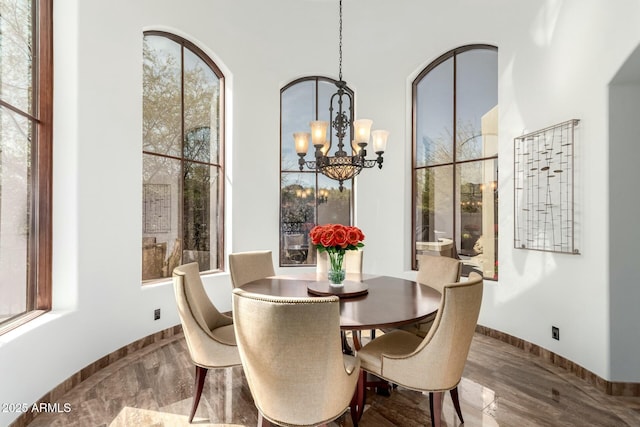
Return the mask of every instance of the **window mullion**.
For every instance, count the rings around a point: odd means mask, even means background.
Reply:
[[[184,44],[180,43],[180,104],[181,118],[180,122],[181,126],[180,140],[181,152],[179,186],[179,198],[180,202],[179,206],[178,227],[181,245],[184,253],[185,245],[184,214],[185,216],[185,194],[184,190],[185,186],[185,138],[185,113],[184,92],[185,86],[184,82],[185,78],[184,67]],[[182,264],[182,254],[180,257],[180,261]]]
[[[51,276],[52,254],[52,217],[51,213],[52,205],[52,153],[53,87],[53,8],[51,0],[36,2],[37,20],[37,71],[36,86],[38,119],[36,124],[37,158],[36,174],[37,178],[37,205],[34,206],[37,212],[37,254],[34,260],[37,267],[36,280],[36,294],[35,309],[46,310],[51,309],[52,290]]]
[[[453,244],[456,245],[457,237],[456,229],[457,225],[457,217],[458,211],[456,203],[457,203],[457,161],[457,53],[454,51],[453,58],[453,65],[452,69],[453,75],[453,115],[452,113],[453,121],[452,125],[453,133],[452,137],[453,139],[452,143],[453,148],[452,150],[453,164],[452,173],[453,175],[452,180],[453,184],[452,201],[453,205],[452,208],[453,216],[452,227],[453,225],[452,234]]]

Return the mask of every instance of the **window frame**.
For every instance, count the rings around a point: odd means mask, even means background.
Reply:
[[[148,30],[143,32],[143,39],[147,36],[155,36],[164,37],[180,45],[181,71],[181,135],[181,157],[142,150],[142,155],[151,155],[180,161],[182,171],[186,162],[216,167],[218,171],[218,186],[217,190],[219,195],[217,221],[210,223],[217,228],[217,244],[218,250],[215,256],[217,268],[204,270],[199,273],[225,272],[225,240],[224,236],[225,212],[225,161],[226,129],[226,92],[225,77],[219,66],[200,48],[192,42],[173,33],[159,30]],[[203,162],[193,159],[187,159],[184,154],[185,136],[184,97],[184,49],[187,49],[205,63],[218,78],[220,90],[219,97],[220,110],[219,115],[219,142],[217,163],[209,162]],[[140,280],[143,286],[161,281],[165,281],[171,277],[167,277],[145,280]],[[180,194],[180,211],[182,215],[184,206],[184,194]],[[181,227],[181,233],[185,230]]]
[[[452,135],[457,135],[457,56],[465,52],[473,50],[489,50],[498,52],[498,46],[486,44],[470,44],[453,49],[441,55],[424,68],[416,77],[412,83],[412,154],[411,177],[412,192],[411,227],[411,270],[418,270],[416,243],[416,207],[417,186],[416,179],[417,171],[437,167],[449,166],[453,167],[452,182],[453,194],[452,198],[453,226],[453,242],[455,247],[457,242],[456,229],[456,217],[460,210],[456,203],[460,201],[456,198],[457,179],[456,168],[464,164],[484,162],[491,160],[498,161],[498,152],[493,156],[481,157],[464,160],[457,160],[457,141],[453,140],[451,161],[432,165],[417,166],[417,104],[418,86],[423,79],[432,71],[449,59],[453,59],[452,73],[453,77],[452,104]],[[468,274],[467,269],[463,269],[463,276]],[[487,280],[497,280],[489,277],[483,277]],[[499,250],[496,246],[496,256]],[[496,264],[499,259],[496,257]]]
[[[284,249],[282,206],[282,179],[283,173],[294,173],[315,174],[315,188],[318,189],[319,185],[319,172],[305,168],[301,171],[297,170],[288,170],[282,168],[282,156],[284,144],[290,143],[292,147],[294,143],[291,135],[283,135],[283,93],[288,89],[298,84],[311,81],[315,84],[315,120],[318,120],[319,112],[321,107],[319,97],[319,82],[329,83],[335,86],[338,80],[328,77],[315,75],[301,77],[289,82],[280,89],[280,141],[279,172],[279,240],[278,263],[279,267],[312,267],[317,264],[313,263],[289,264],[284,263],[282,255]],[[355,179],[351,178],[350,196],[349,203],[349,225],[353,225],[354,219]],[[350,134],[353,135],[353,121],[355,117],[355,92],[347,86],[343,89],[350,95],[353,102],[350,109]],[[314,209],[314,217],[317,222],[318,214],[319,198],[316,190]],[[309,159],[313,154],[314,147],[310,144],[309,152],[305,158]],[[335,149],[336,141],[329,148],[330,152]],[[349,149],[350,144],[344,149]],[[309,247],[309,253],[313,248]],[[331,127],[328,131],[332,132]],[[328,103],[326,106],[328,111]]]
[[[32,43],[34,47],[32,57],[32,78],[33,82],[32,115],[0,99],[0,105],[30,121],[34,131],[31,143],[31,187],[32,193],[30,202],[33,208],[30,220],[30,230],[28,242],[28,258],[29,266],[27,276],[26,308],[24,312],[11,317],[0,323],[0,336],[52,309],[52,187],[53,137],[53,0],[32,0],[32,13],[31,22],[33,30]]]

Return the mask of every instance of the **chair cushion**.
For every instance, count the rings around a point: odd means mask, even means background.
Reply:
[[[379,337],[370,342],[356,353],[361,360],[361,367],[371,373],[380,375],[382,372],[382,354],[389,355],[403,355],[412,353],[423,340],[414,334],[403,330],[395,330]]]
[[[220,342],[229,345],[236,345],[236,340],[234,328],[233,324],[224,326],[214,329],[211,333],[214,338]]]

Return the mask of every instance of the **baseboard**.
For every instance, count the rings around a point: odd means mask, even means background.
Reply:
[[[518,348],[528,353],[539,357],[555,366],[563,368],[588,382],[602,392],[609,395],[616,396],[621,396],[640,397],[640,383],[613,382],[605,380],[592,372],[577,364],[544,348],[503,332],[492,329],[484,326],[478,325],[476,328],[476,332],[502,341]]]
[[[35,404],[55,402],[72,389],[82,382],[106,367],[142,350],[150,345],[177,335],[182,333],[182,328],[180,324],[145,337],[127,345],[103,357],[88,365],[61,383],[52,390],[40,398]],[[26,427],[37,416],[38,412],[34,412],[29,411],[21,414],[16,420],[11,423],[9,427]]]

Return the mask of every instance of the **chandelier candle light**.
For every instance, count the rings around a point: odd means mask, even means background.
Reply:
[[[346,82],[342,80],[342,0],[339,1],[339,80],[336,84],[338,90],[330,97],[329,114],[332,129],[327,141],[328,121],[314,121],[310,122],[311,133],[297,132],[293,134],[296,152],[300,158],[298,160],[300,171],[304,169],[305,164],[309,168],[339,182],[339,190],[344,191],[343,182],[358,175],[363,168],[371,168],[377,165],[382,169],[383,155],[385,150],[389,132],[385,130],[377,130],[371,131],[372,121],[367,119],[353,120],[353,129],[354,140],[349,148],[353,155],[349,155],[344,149],[344,141],[352,116],[353,97],[350,91],[346,90],[347,86]],[[373,149],[378,158],[375,159],[366,159],[366,148],[371,138],[373,142]],[[315,149],[315,161],[309,161],[305,160],[309,145],[310,138]],[[334,133],[338,140],[336,153],[332,156],[329,155]],[[343,109],[346,96],[349,108],[348,113]],[[338,108],[334,116],[334,104],[337,100]]]
[[[347,250],[357,250],[365,245],[362,242],[365,237],[363,233],[358,227],[352,226],[346,226],[339,224],[316,225],[310,232],[311,243],[316,247],[319,253],[327,252],[329,260],[328,279],[333,286],[341,286],[345,278],[345,271],[343,268],[344,255]]]

